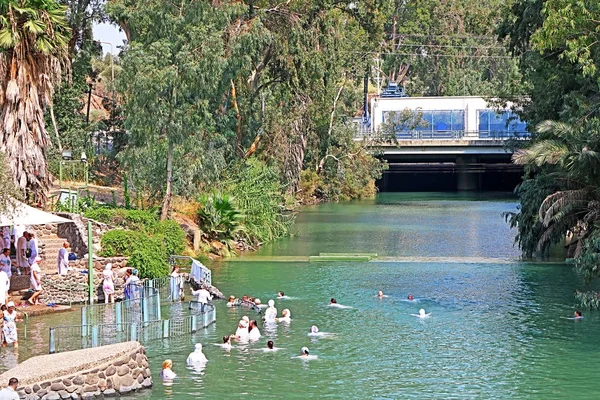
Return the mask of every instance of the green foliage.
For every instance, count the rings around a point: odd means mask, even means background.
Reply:
[[[151,232],[153,231],[158,223],[158,216],[156,210],[144,210],[117,208],[100,207],[87,210],[84,215],[88,218],[114,226],[132,230]]]
[[[127,266],[129,267],[138,269],[140,278],[146,278],[150,279],[162,277],[169,275],[169,266],[167,261],[168,255],[162,242],[154,238],[148,238],[137,245],[127,262]]]
[[[167,220],[158,222],[153,230],[154,237],[160,240],[168,255],[180,254],[185,248],[186,235],[182,228],[176,221],[170,220]]]
[[[201,206],[198,212],[198,219],[199,225],[204,232],[212,240],[216,240],[228,244],[231,248],[235,238],[241,233],[245,232],[245,228],[243,224],[244,216],[239,210],[234,202],[234,198],[226,194],[214,193],[202,195],[200,199]]]
[[[102,249],[101,254],[104,257],[108,257],[123,256],[127,257],[132,255],[138,245],[144,241],[148,236],[139,232],[121,229],[116,229],[107,232],[102,236],[101,245]]]
[[[246,235],[254,242],[262,243],[271,241],[289,234],[295,219],[294,213],[284,210],[285,200],[283,187],[276,169],[256,160],[249,160],[243,164],[236,165],[237,173],[233,174],[231,179],[224,184],[226,190],[234,196],[236,205],[243,216],[243,223]]]

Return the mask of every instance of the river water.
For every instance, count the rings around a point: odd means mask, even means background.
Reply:
[[[293,320],[264,333],[262,341],[226,352],[216,345],[223,335],[233,333],[242,314],[260,320],[260,316],[248,309],[228,309],[223,301],[217,301],[217,324],[192,336],[150,343],[147,347],[155,381],[154,388],[129,399],[217,399],[256,398],[291,399],[322,398],[343,399],[506,398],[544,399],[597,398],[600,392],[596,383],[600,316],[588,311],[580,322],[567,319],[575,309],[574,290],[585,288],[570,266],[558,263],[523,263],[513,245],[514,235],[503,220],[502,213],[517,208],[514,199],[493,195],[417,194],[381,194],[374,200],[307,207],[299,216],[296,236],[265,246],[258,252],[233,261],[212,264],[214,284],[226,294],[257,296],[265,302],[282,289],[291,298],[276,301],[277,309],[290,308]],[[74,318],[74,314],[41,318],[29,324],[29,338],[21,347],[18,358],[46,351],[47,326]],[[367,252],[380,254],[378,261],[306,263],[282,256],[309,256],[323,252]],[[202,343],[209,363],[201,373],[187,368],[184,361],[196,342]],[[174,361],[174,370],[179,376],[172,385],[164,385],[159,378],[161,362],[168,357]],[[4,349],[0,362],[5,368],[17,360],[13,350]],[[312,324],[334,335],[314,339],[307,335]],[[305,345],[319,358],[309,361],[294,358]],[[327,306],[331,297],[352,308],[338,309]],[[280,350],[271,354],[261,351],[271,339]],[[410,316],[423,308],[432,316],[423,320]],[[381,300],[375,297],[377,290],[382,290],[389,296]],[[418,300],[412,303],[405,299],[410,292]]]

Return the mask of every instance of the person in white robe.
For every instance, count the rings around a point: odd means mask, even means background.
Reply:
[[[70,245],[68,242],[64,242],[62,247],[59,251],[57,260],[58,274],[62,275],[66,275],[68,271],[69,264],[68,255],[68,249]]]

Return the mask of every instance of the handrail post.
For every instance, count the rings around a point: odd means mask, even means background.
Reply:
[[[49,332],[49,354],[53,354],[56,352],[55,341],[55,329],[54,327],[50,327]]]

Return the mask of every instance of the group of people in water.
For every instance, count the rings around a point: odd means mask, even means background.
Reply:
[[[278,315],[274,300],[268,300],[267,305],[263,305],[260,299],[245,295],[240,299],[230,295],[226,307],[246,307],[258,311],[262,316],[263,325],[267,330],[279,323],[289,323],[291,319],[291,311],[287,308],[282,310],[281,316]],[[242,345],[260,340],[262,336],[257,321],[244,315],[239,321],[235,333],[223,336],[222,343],[216,344],[226,351],[230,351],[233,347],[232,341]],[[208,360],[202,351],[202,345],[199,343],[195,345],[195,349],[187,358],[187,365],[195,369],[204,368]],[[168,381],[173,379],[177,376],[172,370],[172,360],[165,360],[163,363],[162,378]],[[322,337],[335,335],[328,332],[321,332],[316,325],[312,325],[308,337]],[[311,355],[308,347],[304,346],[300,349],[300,354],[292,358],[309,359],[318,359],[316,355]],[[279,351],[272,340],[268,340],[262,351]],[[409,314],[415,317],[424,319],[430,317],[432,313],[427,313],[422,307],[417,314]],[[353,308],[338,303],[334,297],[329,300],[329,307],[340,308]],[[379,290],[375,297],[382,299],[388,297],[383,291]],[[278,291],[277,299],[288,299],[284,292]],[[575,311],[573,319],[579,319],[583,318],[581,311]],[[409,294],[405,301],[417,302],[413,295]]]
[[[279,323],[291,323],[291,311],[287,308],[283,309],[280,316],[273,299],[269,300],[265,306],[260,299],[245,295],[240,298],[230,296],[227,303],[227,307],[245,307],[257,311],[262,317],[262,326],[266,329],[271,329]],[[234,347],[234,343],[241,345],[258,342],[262,337],[259,326],[259,322],[244,315],[238,322],[235,332],[224,336],[221,343],[216,344],[226,351],[230,351]],[[187,365],[193,369],[200,370],[204,368],[208,360],[202,351],[202,345],[197,343],[193,352],[187,358]],[[172,360],[164,360],[161,375],[163,379],[168,381],[173,379],[177,376],[172,369]],[[335,334],[320,331],[316,325],[312,325],[308,333],[308,337],[321,337],[332,336]],[[315,355],[312,355],[308,347],[303,345],[298,356],[293,357],[307,360],[319,358]],[[266,347],[259,350],[267,352],[281,350],[275,346],[273,340],[267,340]],[[331,298],[328,305],[335,308],[353,308],[339,303],[335,298]],[[420,309],[419,314],[410,314],[420,318],[428,318],[432,313],[426,313],[424,309]],[[277,299],[289,299],[282,290],[277,293]],[[376,297],[383,298],[388,297],[382,291],[378,291]],[[407,298],[408,301],[415,301],[410,293]]]

